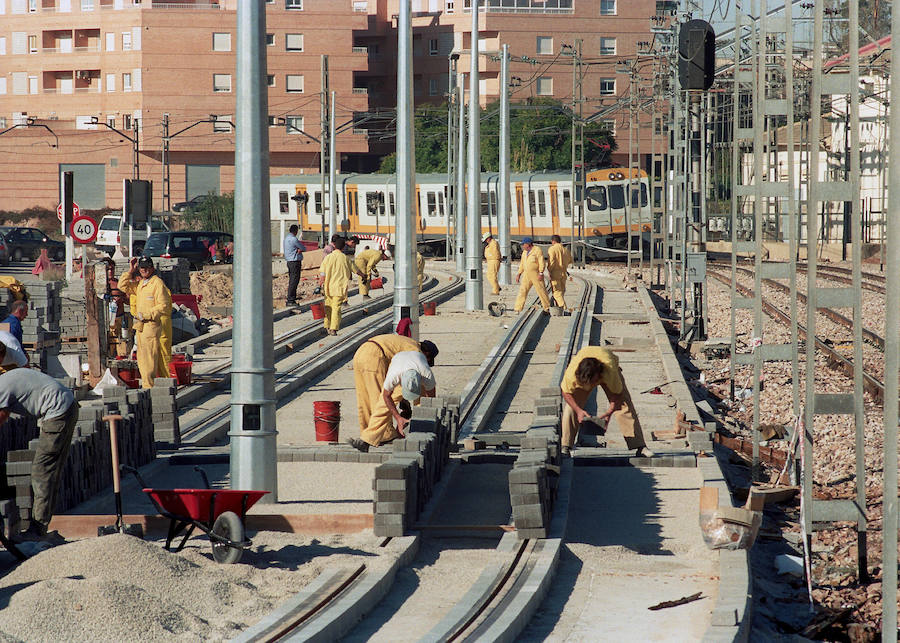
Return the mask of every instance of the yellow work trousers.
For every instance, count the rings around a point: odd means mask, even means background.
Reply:
[[[393,417],[385,402],[380,389],[377,400],[374,405],[367,425],[361,432],[360,438],[371,446],[378,446],[400,437],[400,433],[394,425]],[[402,395],[402,388],[398,385],[391,395],[395,405],[399,405]]]
[[[565,295],[566,287],[567,273],[564,271],[557,273],[553,271],[549,271],[551,285],[553,297],[555,302],[558,307],[565,308],[564,293]]]
[[[323,322],[326,330],[333,330],[337,331],[340,327],[341,321],[341,305],[345,296],[343,294],[336,296],[324,296],[324,310],[325,314]]]
[[[143,388],[151,388],[155,377],[168,376],[168,366],[165,362],[164,356],[160,346],[160,341],[162,330],[161,324],[154,322],[139,322],[137,331],[138,339],[137,359]]]
[[[487,268],[486,272],[488,281],[492,288],[492,294],[496,295],[500,293],[500,288],[498,280],[498,275],[500,264],[500,260],[486,260]]]
[[[354,377],[357,400],[360,429],[363,433],[368,426],[373,409],[381,398],[382,388],[390,362],[379,345],[371,341],[362,344],[354,355],[353,362]]]
[[[368,274],[359,277],[360,282],[359,285],[359,295],[368,295],[370,288],[370,277]]]
[[[634,449],[646,446],[641,427],[628,389],[624,386],[623,393],[623,405],[621,409],[613,413],[612,418],[616,421],[617,425],[625,440],[627,448]],[[578,433],[579,425],[575,411],[566,403],[564,403],[561,426],[562,432],[562,446],[572,447],[575,443]],[[590,393],[581,389],[577,389],[572,396],[580,407],[584,408]]]
[[[530,272],[526,271],[520,275],[520,288],[514,306],[515,312],[520,312],[524,307],[529,291],[533,285],[540,300],[541,305],[544,311],[549,311],[550,305],[550,301],[543,282],[542,276],[535,272]]]

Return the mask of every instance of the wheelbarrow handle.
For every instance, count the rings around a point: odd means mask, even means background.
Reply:
[[[195,465],[194,470],[199,473],[204,483],[206,489],[212,489],[210,482],[206,473],[204,469],[202,469],[199,465]]]

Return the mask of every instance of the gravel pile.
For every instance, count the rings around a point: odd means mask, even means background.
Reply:
[[[158,544],[119,534],[88,539],[49,549],[27,560],[0,581],[0,640],[43,641],[162,641],[185,640],[226,641],[251,625],[301,589],[327,566],[365,563],[372,568],[389,563],[378,555],[378,542],[369,531],[347,536],[330,536],[317,539],[294,534],[261,532],[253,537],[254,545],[237,565],[219,565],[212,561],[209,542],[205,537],[192,539],[182,553],[169,553]]]

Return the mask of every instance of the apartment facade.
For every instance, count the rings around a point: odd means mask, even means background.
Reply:
[[[154,208],[160,210],[199,193],[233,190],[237,0],[0,0],[0,203],[0,209],[17,210],[37,205],[51,208],[58,202],[58,172],[72,169],[76,175],[76,200],[83,209],[122,206],[122,180],[136,176],[154,181]],[[396,105],[396,53],[398,0],[266,0],[270,166],[273,174],[318,173],[323,56],[328,56],[328,87],[335,92],[338,159],[343,171],[372,171],[381,155],[394,151],[391,136],[368,137],[364,117],[391,111]],[[521,79],[512,100],[541,95],[571,101],[573,50],[576,38],[582,38],[584,115],[592,114],[627,94],[629,77],[615,73],[616,61],[635,56],[640,41],[647,41],[656,0],[488,0],[479,17],[481,100],[484,105],[499,98],[500,44],[508,43],[512,57],[511,74]],[[413,0],[414,89],[416,103],[446,101],[452,53],[459,71],[468,74],[471,31],[469,0]],[[619,153],[613,160],[627,163],[627,110],[604,119],[619,139]],[[649,129],[641,127],[641,151],[649,152]]]

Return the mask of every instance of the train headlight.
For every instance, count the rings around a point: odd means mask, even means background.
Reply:
[[[613,178],[617,180],[621,180],[625,178],[624,174],[620,172],[618,172],[614,174]]]

